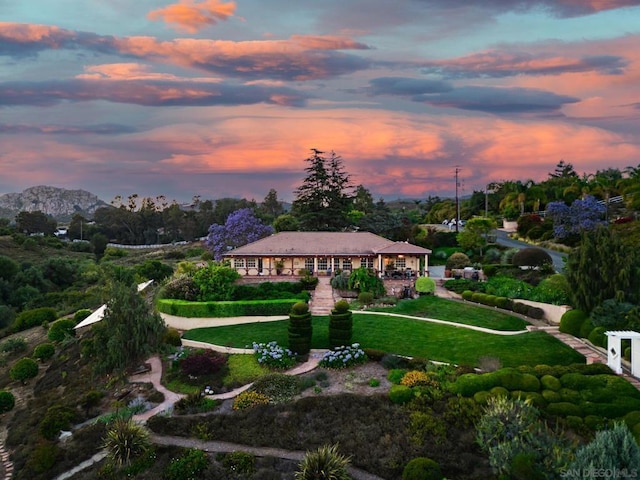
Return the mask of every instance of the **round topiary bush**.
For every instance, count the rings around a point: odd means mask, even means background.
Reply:
[[[418,293],[422,295],[429,294],[434,294],[436,287],[436,283],[432,278],[428,277],[417,277],[415,284],[415,288]]]
[[[570,310],[564,313],[561,318],[559,328],[560,332],[569,334],[578,337],[580,336],[581,327],[588,317],[584,311],[577,309],[573,309],[575,310]]]
[[[70,336],[75,336],[75,332],[74,328],[76,324],[73,319],[59,319],[54,322],[50,327],[47,334],[48,339],[55,342],[61,342],[65,337]]]
[[[541,266],[552,264],[552,257],[544,250],[537,247],[526,247],[514,254],[512,260],[512,264],[519,267],[543,267]]]
[[[462,298],[467,301],[472,301],[473,296],[474,292],[470,290],[466,290],[462,292]]]
[[[33,353],[33,357],[42,361],[46,360],[50,358],[54,355],[55,351],[55,346],[51,343],[41,343],[35,347]]]
[[[7,412],[13,409],[15,405],[15,397],[11,392],[2,390],[0,393],[0,414]]]
[[[446,266],[447,269],[460,269],[469,266],[471,263],[469,257],[465,254],[461,252],[455,252],[447,259]]]
[[[299,302],[295,304],[294,304],[292,308],[292,313],[296,314],[297,315],[303,315],[309,312],[309,305],[305,302]]]
[[[374,294],[371,292],[366,291],[368,292],[361,292],[359,293],[357,298],[359,303],[360,303],[364,305],[369,305],[373,302],[374,298]]]
[[[540,379],[540,383],[543,389],[558,391],[563,387],[559,379],[553,376],[549,375],[543,375]]]
[[[182,345],[181,337],[180,333],[177,329],[172,327],[168,327],[165,331],[163,338],[163,343],[173,346],[178,347]]]
[[[402,474],[402,480],[442,480],[443,476],[438,463],[431,459],[426,457],[418,457],[411,460],[405,467]]]
[[[32,359],[27,357],[23,357],[22,359],[18,360],[10,370],[10,376],[12,380],[19,381],[24,384],[29,379],[36,377],[39,369],[36,361]]]
[[[551,390],[543,390],[541,394],[545,401],[549,403],[560,402],[562,401],[562,398],[558,392]]]
[[[607,337],[604,333],[608,330],[604,327],[600,326],[601,327],[595,327],[588,336],[588,340],[594,345],[600,347],[607,347]]]
[[[581,338],[588,338],[588,337],[591,332],[595,327],[592,322],[590,318],[586,318],[582,324],[579,334]]]
[[[345,300],[344,299],[336,302],[334,306],[334,310],[338,313],[344,313],[348,311],[349,309],[349,303]]]
[[[88,317],[90,315],[91,315],[92,311],[88,309],[81,309],[76,311],[73,317],[73,321],[77,324]]]

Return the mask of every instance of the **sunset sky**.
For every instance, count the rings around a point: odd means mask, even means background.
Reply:
[[[0,193],[19,192],[36,184],[91,191],[109,203],[116,195],[159,196],[185,203],[198,194],[204,199],[231,197],[262,200],[273,187],[281,200],[291,201],[302,179],[311,147],[338,153],[354,184],[363,184],[377,198],[451,196],[455,190],[454,170],[460,167],[461,195],[484,189],[488,182],[514,179],[544,181],[560,159],[572,164],[579,174],[640,164],[640,0],[236,0],[0,0]]]

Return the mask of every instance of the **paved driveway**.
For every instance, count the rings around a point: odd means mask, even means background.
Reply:
[[[511,239],[508,235],[508,233],[502,230],[497,230],[497,242],[501,245],[506,246],[510,248],[516,248],[521,249],[526,247],[530,247],[531,245],[517,240]],[[567,255],[553,250],[543,249],[551,256],[554,268],[557,272],[562,273],[564,268],[564,259]]]

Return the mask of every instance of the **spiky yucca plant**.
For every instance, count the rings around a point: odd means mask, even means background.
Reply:
[[[114,464],[118,466],[128,465],[136,457],[144,453],[149,449],[150,445],[149,433],[145,427],[137,423],[132,419],[118,418],[112,424],[106,434],[103,445],[108,450],[108,459]]]
[[[299,469],[295,475],[295,480],[351,480],[347,470],[350,463],[350,457],[346,457],[339,453],[337,444],[332,445],[325,445],[314,451],[308,451],[299,465]]]

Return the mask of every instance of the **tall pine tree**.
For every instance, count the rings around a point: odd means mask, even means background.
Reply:
[[[310,164],[305,170],[307,174],[302,184],[296,191],[296,197],[292,206],[292,213],[298,220],[302,231],[339,231],[349,226],[348,214],[351,208],[352,199],[350,177],[344,170],[342,159],[332,151],[328,157],[320,150],[312,149],[312,155],[305,160]]]

